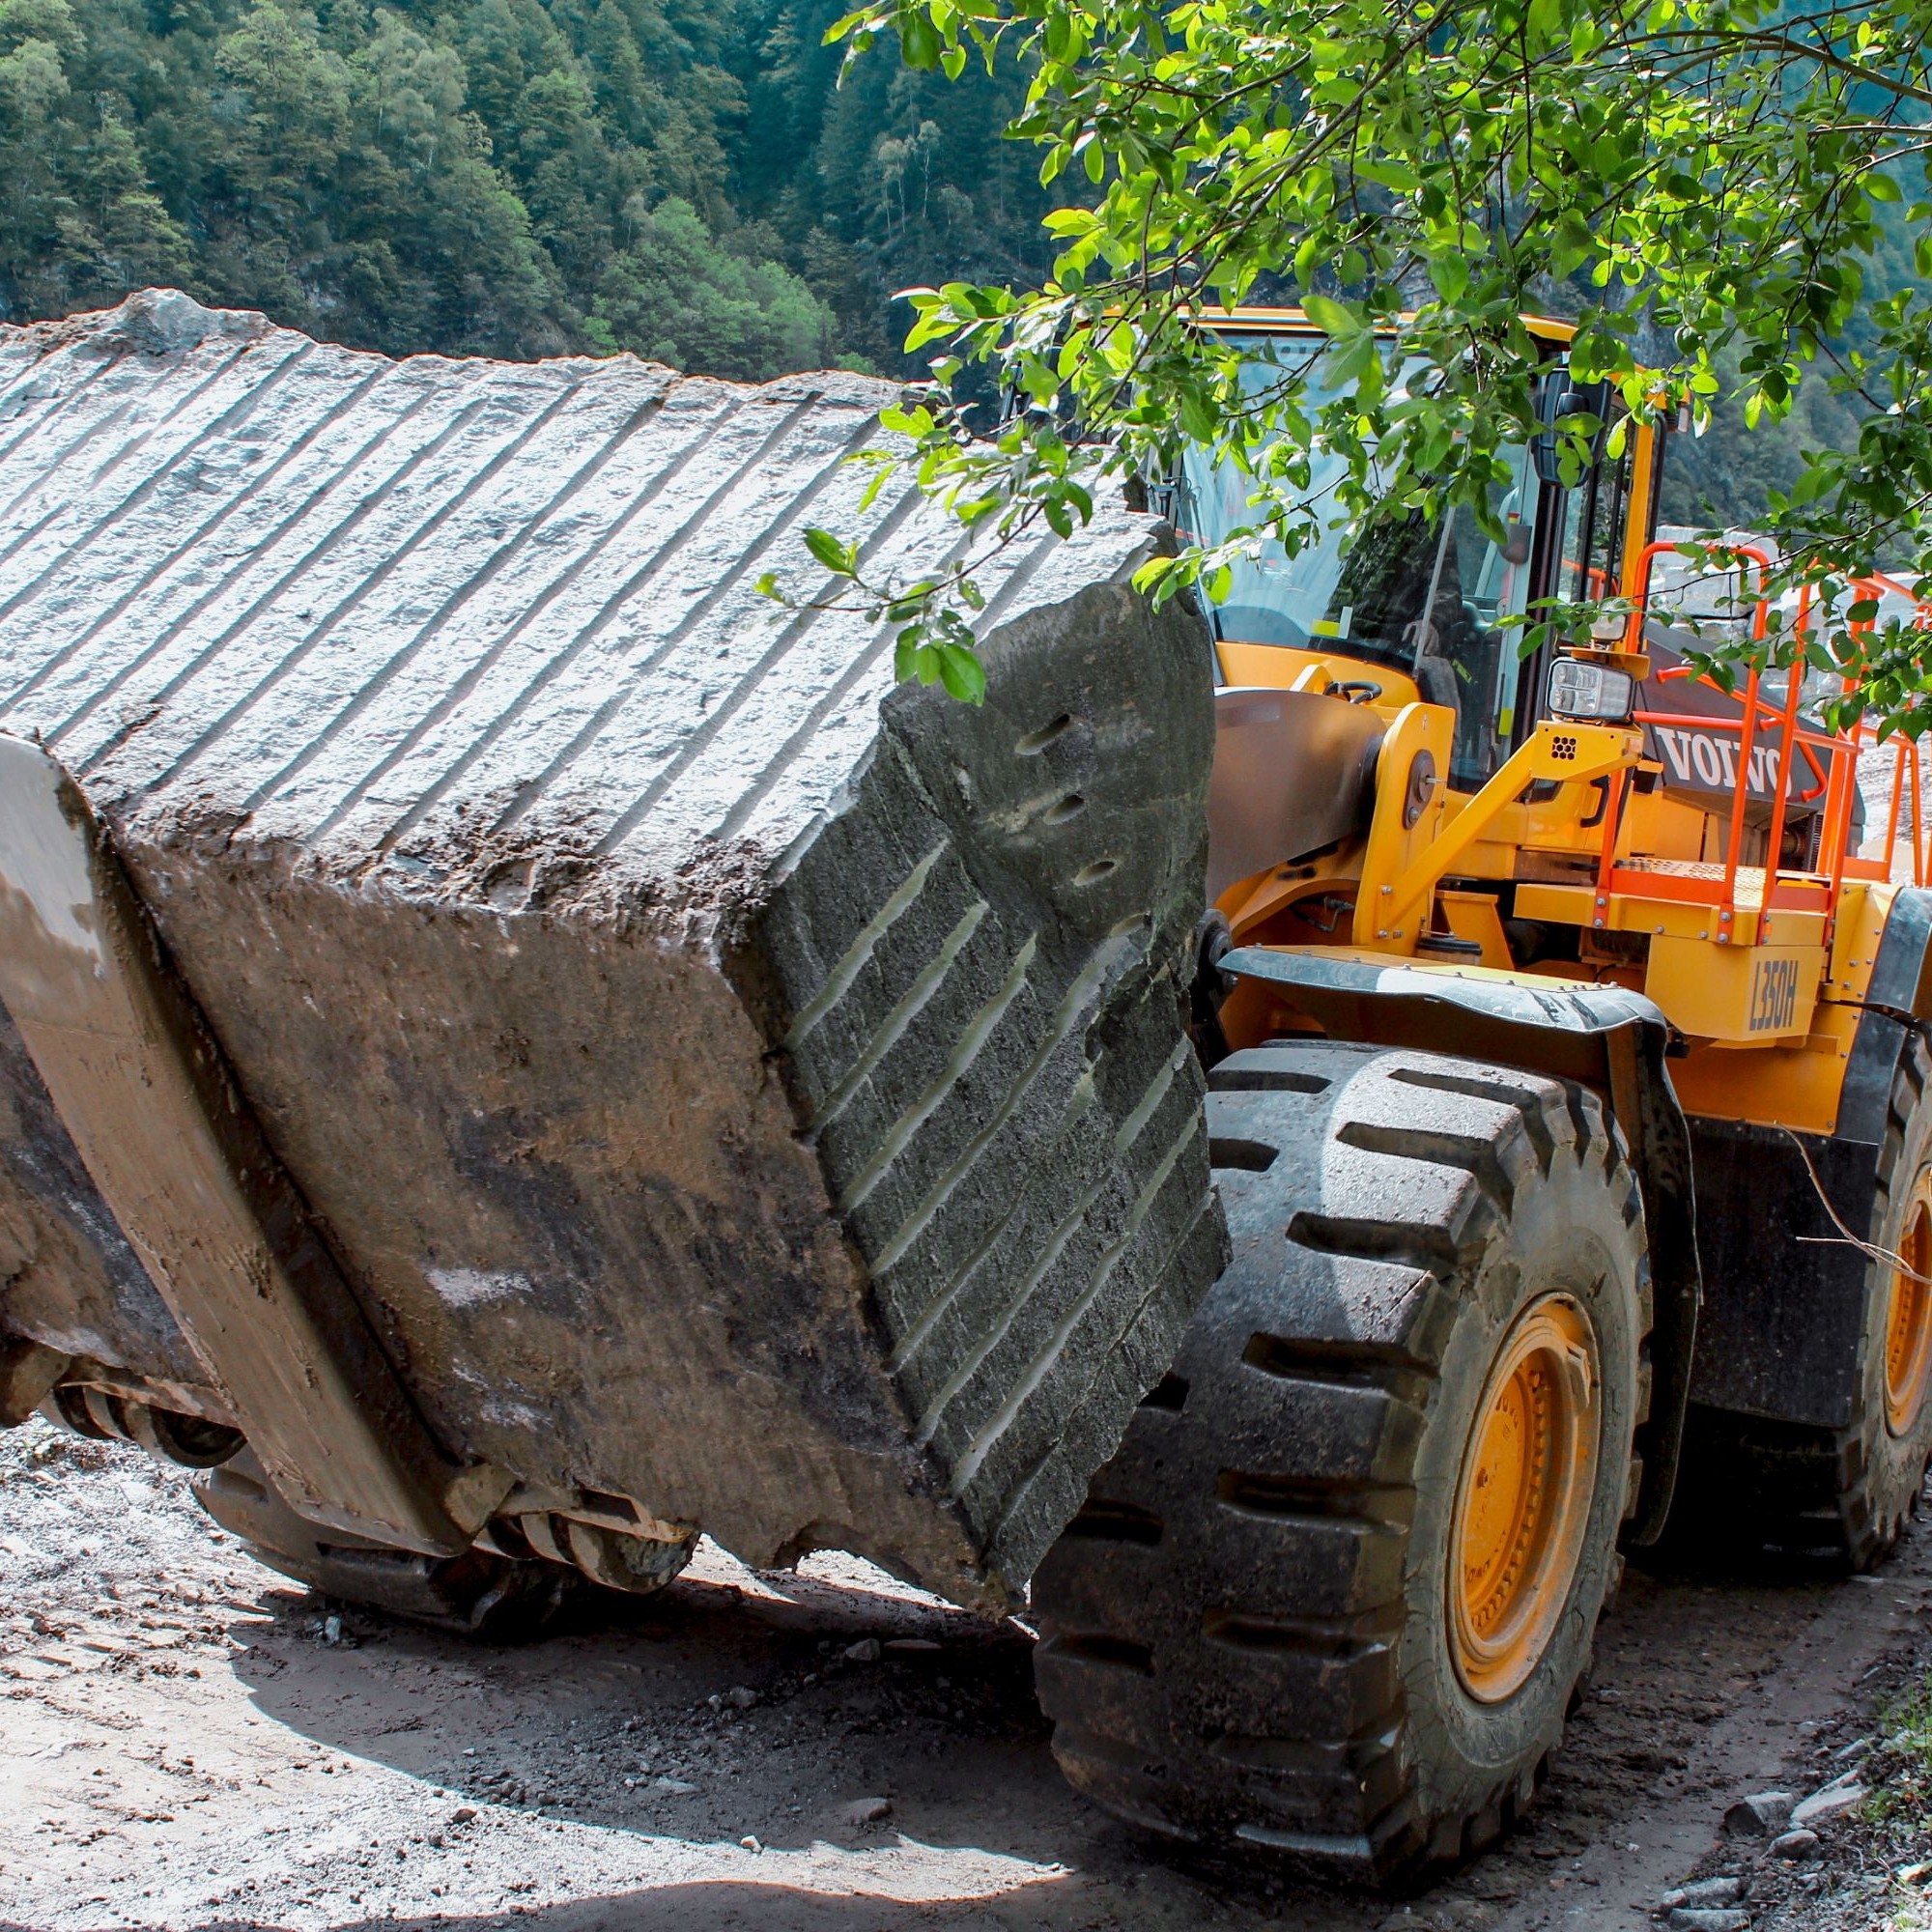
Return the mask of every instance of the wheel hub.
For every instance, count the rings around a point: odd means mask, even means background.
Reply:
[[[1534,1672],[1559,1622],[1582,1549],[1594,1489],[1601,1430],[1599,1356],[1594,1329],[1580,1306],[1568,1295],[1550,1293],[1520,1312],[1497,1352],[1465,1446],[1451,1545],[1448,1588],[1453,1659],[1463,1686],[1479,1701],[1499,1702],[1517,1690]]]
[[[1932,1376],[1932,1164],[1920,1169],[1914,1185],[1897,1252],[1903,1267],[1892,1270],[1886,1328],[1886,1404],[1888,1427],[1894,1435],[1908,1435],[1918,1422]]]

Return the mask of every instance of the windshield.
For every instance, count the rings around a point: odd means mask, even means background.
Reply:
[[[1458,719],[1450,781],[1461,786],[1480,785],[1506,754],[1514,718],[1520,630],[1500,620],[1524,609],[1537,490],[1526,447],[1504,450],[1514,477],[1492,505],[1511,537],[1502,549],[1486,537],[1467,509],[1432,527],[1421,515],[1374,523],[1350,546],[1346,529],[1330,528],[1292,559],[1276,542],[1234,565],[1228,596],[1209,609],[1216,635],[1224,640],[1340,652],[1403,670],[1414,679],[1425,700],[1454,708]],[[1179,519],[1184,536],[1211,546],[1255,519],[1246,499],[1253,485],[1233,465],[1213,466],[1205,450],[1193,448],[1184,456]],[[1258,337],[1242,383],[1254,394],[1316,353],[1307,402],[1311,413],[1334,392],[1322,386],[1320,351],[1307,336]],[[1341,516],[1332,499],[1347,468],[1344,458],[1315,453],[1308,499],[1325,526]]]

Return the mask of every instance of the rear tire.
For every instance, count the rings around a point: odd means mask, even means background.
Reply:
[[[1875,1259],[1867,1265],[1850,1419],[1836,1431],[1692,1406],[1687,1421],[1678,1495],[1663,1549],[1666,1559],[1687,1564],[1707,1560],[1714,1551],[1767,1550],[1792,1556],[1823,1556],[1860,1570],[1870,1570],[1889,1552],[1917,1508],[1932,1449],[1932,1288],[1911,1276],[1932,1276],[1932,1063],[1922,1038],[1916,1038],[1893,1078],[1869,1240],[1913,1264],[1907,1273]]]
[[[1615,1539],[1636,1487],[1629,1445],[1647,1406],[1650,1283],[1640,1199],[1620,1140],[1592,1094],[1566,1083],[1429,1054],[1310,1041],[1237,1052],[1210,1074],[1209,1131],[1236,1258],[1194,1320],[1172,1372],[1149,1397],[1034,1581],[1037,1683],[1061,1764],[1076,1786],[1131,1823],[1189,1850],[1391,1884],[1487,1845],[1529,1801],[1559,1737],[1618,1565]],[[1533,1438],[1545,1396],[1576,1420],[1570,1461],[1498,1458],[1494,1446]],[[1516,1515],[1470,1500],[1504,1466],[1548,1474],[1515,1491]],[[1563,1383],[1566,1348],[1597,1365]],[[1494,1379],[1527,1347],[1523,1376]]]
[[[285,1504],[249,1449],[194,1479],[191,1484],[199,1503],[219,1525],[243,1541],[263,1564],[327,1596],[437,1629],[492,1641],[516,1642],[534,1636],[547,1625],[578,1582],[574,1572],[549,1563],[517,1561],[478,1548],[445,1559],[381,1546],[310,1522]]]

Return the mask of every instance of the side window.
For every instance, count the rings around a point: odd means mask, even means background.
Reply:
[[[1561,571],[1557,595],[1578,601],[1614,595],[1620,588],[1623,534],[1630,501],[1633,453],[1629,446],[1619,458],[1601,462],[1579,488],[1567,492]]]
[[[1541,493],[1526,449],[1505,452],[1517,472],[1513,485],[1493,506],[1508,537],[1500,547],[1482,531],[1466,509],[1456,513],[1453,537],[1437,566],[1446,592],[1435,600],[1438,637],[1429,646],[1447,660],[1455,681],[1435,680],[1444,691],[1428,689],[1428,658],[1418,657],[1418,680],[1435,701],[1453,701],[1458,715],[1450,779],[1459,790],[1477,790],[1508,755],[1517,697],[1520,630],[1505,620],[1523,611],[1529,590],[1529,563]]]

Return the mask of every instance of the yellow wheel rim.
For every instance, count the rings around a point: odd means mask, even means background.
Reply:
[[[1594,1330],[1580,1306],[1567,1295],[1550,1293],[1520,1312],[1497,1352],[1464,1449],[1450,1553],[1448,1588],[1453,1662],[1463,1685],[1478,1701],[1498,1702],[1513,1694],[1536,1670],[1561,1619],[1584,1543],[1594,1492],[1601,1434],[1599,1353]]]
[[[1932,1167],[1921,1168],[1914,1186],[1897,1253],[1905,1267],[1892,1271],[1886,1327],[1886,1400],[1888,1426],[1894,1435],[1908,1435],[1919,1420],[1932,1372],[1932,1287],[1924,1277],[1932,1277]]]

